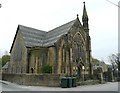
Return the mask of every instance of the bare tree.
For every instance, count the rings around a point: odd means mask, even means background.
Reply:
[[[0,9],[2,6],[2,4],[0,4]]]
[[[109,56],[109,59],[112,65],[112,67],[114,70],[117,65],[118,70],[119,74],[120,72],[120,53],[116,53],[118,54],[111,54],[113,55]],[[120,77],[120,74],[119,75]]]

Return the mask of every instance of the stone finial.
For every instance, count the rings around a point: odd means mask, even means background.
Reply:
[[[78,13],[77,15],[77,19],[79,17]]]

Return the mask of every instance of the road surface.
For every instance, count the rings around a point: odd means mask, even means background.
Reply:
[[[118,91],[118,82],[109,82],[105,84],[90,85],[79,86],[70,88],[66,88],[56,87],[49,87],[35,86],[31,86],[19,85],[12,83],[4,81],[1,81],[0,79],[0,83],[1,91]]]

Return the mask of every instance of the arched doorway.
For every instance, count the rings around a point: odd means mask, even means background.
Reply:
[[[79,80],[83,80],[84,76],[83,77],[85,69],[86,68],[82,68],[86,66],[84,65],[83,61],[79,61],[81,62],[78,62],[78,66],[77,69],[78,67],[77,72],[77,78],[78,76]]]
[[[81,70],[79,66],[78,67],[77,75],[79,79],[81,75]]]
[[[31,69],[31,73],[34,73],[34,69],[32,67]]]

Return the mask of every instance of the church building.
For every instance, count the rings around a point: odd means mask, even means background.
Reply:
[[[52,67],[52,72],[50,73],[59,74],[65,76],[65,75],[72,76],[81,76],[81,73],[82,75],[84,71],[84,74],[88,75],[92,74],[91,61],[91,39],[89,33],[88,15],[87,14],[85,3],[84,3],[82,19],[82,24],[80,21],[78,15],[77,15],[76,19],[73,20],[54,29],[47,32],[48,31],[43,31],[21,25],[18,25],[18,27],[12,44],[10,52],[11,53],[11,57],[10,61],[8,65],[8,73],[31,73],[42,74],[42,67],[48,64]]]

